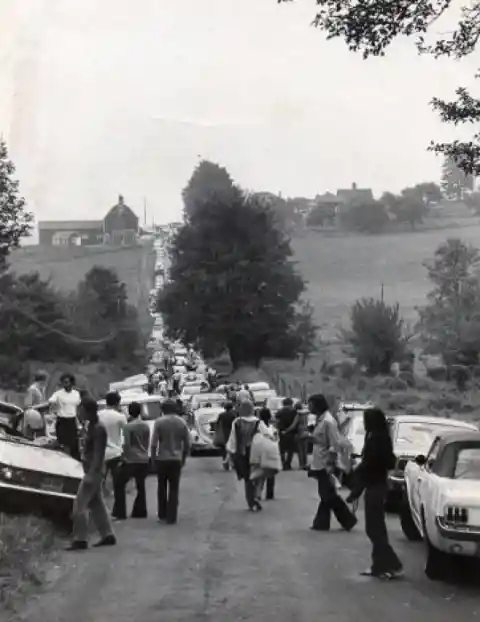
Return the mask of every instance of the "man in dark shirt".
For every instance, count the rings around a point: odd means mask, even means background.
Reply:
[[[232,402],[228,401],[225,405],[225,409],[218,417],[216,425],[219,431],[219,438],[221,438],[223,442],[219,446],[222,453],[222,462],[224,470],[229,470],[230,466],[230,461],[226,450],[226,446],[229,439],[232,428],[236,415]]]
[[[291,428],[297,417],[297,412],[293,405],[293,400],[287,397],[283,400],[281,409],[277,412],[276,417],[277,428],[279,433],[279,444],[283,468],[285,470],[291,470],[292,461],[296,448],[296,438],[297,432],[296,428]]]
[[[90,398],[85,398],[82,403],[85,418],[88,422],[88,428],[84,450],[83,463],[85,475],[79,487],[74,505],[73,514],[74,523],[72,541],[67,550],[84,550],[88,548],[89,517],[90,512],[92,520],[100,534],[101,539],[93,546],[97,547],[115,545],[116,541],[111,522],[103,496],[103,481],[105,454],[107,443],[107,432],[104,426],[98,419],[98,409],[96,401]]]
[[[156,466],[158,481],[157,497],[158,503],[158,516],[159,520],[168,524],[173,524],[177,522],[177,518],[179,498],[179,489],[181,472],[190,450],[190,434],[187,424],[177,413],[177,406],[175,400],[166,400],[162,405],[163,416],[155,421],[151,442],[151,456]]]
[[[132,402],[129,406],[130,419],[123,431],[124,442],[123,447],[123,461],[116,473],[114,479],[115,502],[111,515],[118,520],[126,520],[126,484],[134,477],[137,491],[132,510],[131,518],[147,518],[147,511],[145,481],[149,471],[149,454],[150,432],[148,424],[140,417],[142,410],[141,405],[137,402]]]

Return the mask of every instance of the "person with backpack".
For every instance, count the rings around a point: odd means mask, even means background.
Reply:
[[[346,502],[352,502],[359,498],[365,492],[365,525],[366,533],[372,544],[371,567],[361,575],[388,580],[403,577],[403,567],[401,562],[392,547],[389,541],[385,517],[385,500],[387,492],[387,483],[388,471],[395,467],[396,460],[393,450],[393,446],[386,418],[382,410],[378,408],[365,409],[364,416],[365,439],[361,463],[354,472],[354,477],[356,484]]]
[[[233,421],[231,432],[227,444],[227,451],[231,455],[238,480],[243,480],[245,487],[245,496],[249,510],[253,512],[259,511],[263,508],[256,497],[255,482],[251,480],[250,458],[252,442],[255,435],[259,431],[265,434],[268,430],[264,423],[255,416],[254,405],[249,401],[245,400],[240,402],[237,409],[238,417]]]

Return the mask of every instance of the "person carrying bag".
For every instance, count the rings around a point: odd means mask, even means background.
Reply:
[[[282,462],[278,442],[273,434],[268,430],[258,431],[253,438],[250,456],[250,470],[251,468],[250,478],[254,485],[255,499],[259,506],[263,490],[265,483],[268,479],[273,478],[282,470]]]

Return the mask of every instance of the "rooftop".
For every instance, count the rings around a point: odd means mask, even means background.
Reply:
[[[58,231],[75,232],[79,230],[103,230],[103,221],[96,221],[39,221],[38,226],[39,230],[51,230]]]

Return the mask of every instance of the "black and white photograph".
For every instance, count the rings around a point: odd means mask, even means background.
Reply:
[[[453,622],[473,622],[480,617],[480,81],[480,0],[0,0],[0,622]]]

